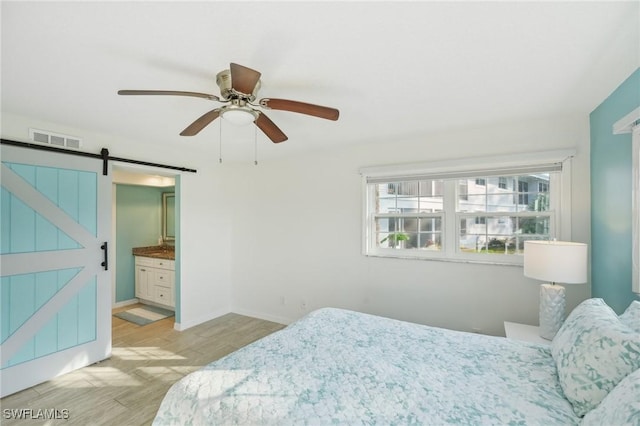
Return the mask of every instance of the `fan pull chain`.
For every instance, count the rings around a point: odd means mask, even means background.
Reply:
[[[222,156],[222,119],[219,124],[219,162],[221,165],[223,161]]]
[[[254,165],[258,166],[258,157],[257,138],[257,126],[254,126]]]

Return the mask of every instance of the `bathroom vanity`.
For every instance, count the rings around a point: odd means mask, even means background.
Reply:
[[[145,247],[133,248],[133,253],[135,260],[135,296],[139,299],[141,303],[148,303],[157,305],[174,310],[175,304],[175,252],[172,246],[153,246],[151,247]]]

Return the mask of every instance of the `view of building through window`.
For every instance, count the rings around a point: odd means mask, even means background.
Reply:
[[[402,248],[417,248],[435,250],[440,250],[442,242],[443,203],[444,197],[442,180],[423,180],[419,181],[396,182],[377,185],[377,206],[376,213],[380,215],[375,219],[376,235],[376,240],[381,247]]]
[[[525,239],[549,239],[552,217],[550,210],[550,172],[515,176],[466,177],[452,181],[440,180],[420,180],[380,183],[375,183],[375,203],[372,234],[376,247],[383,248],[441,251],[445,237],[445,222],[453,220],[456,224],[456,244],[458,252],[469,253],[518,254],[522,252]],[[446,187],[456,187],[452,192],[447,192]],[[451,236],[446,236],[448,242],[455,241]],[[453,192],[456,200],[449,200]]]

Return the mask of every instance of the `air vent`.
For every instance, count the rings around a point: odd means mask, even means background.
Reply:
[[[81,139],[73,136],[65,135],[42,130],[34,129],[30,128],[29,131],[30,139],[35,142],[56,146],[76,149],[80,148],[82,144]]]

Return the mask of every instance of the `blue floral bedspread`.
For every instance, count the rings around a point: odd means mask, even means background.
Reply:
[[[154,420],[154,425],[252,425],[403,424],[437,425],[448,424],[484,425],[571,425],[579,422],[559,385],[555,366],[548,347],[503,338],[446,330],[339,309],[325,308],[313,312],[282,330],[257,341],[184,377],[169,389]]]

